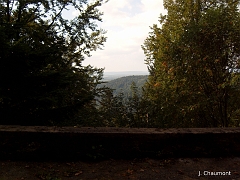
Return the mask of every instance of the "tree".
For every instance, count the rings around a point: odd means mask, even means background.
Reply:
[[[143,127],[147,127],[148,123],[147,125],[145,106],[147,104],[144,104],[141,95],[142,93],[139,92],[138,87],[137,87],[135,82],[133,81],[130,88],[131,90],[131,96],[129,96],[125,105],[127,108],[127,113],[129,121],[129,126],[132,127],[136,127],[138,128]]]
[[[237,91],[238,81],[239,77],[238,72],[239,66],[240,30],[239,26],[240,22],[239,10],[238,9],[239,1],[212,0],[200,1],[186,0],[188,1],[175,0],[164,0],[164,6],[168,11],[168,15],[160,17],[160,21],[161,27],[154,25],[149,36],[145,41],[142,47],[146,55],[146,62],[150,71],[149,83],[145,85],[146,90],[145,99],[149,99],[152,103],[154,121],[161,127],[227,127],[233,119],[233,115],[240,107],[232,100],[239,97],[232,91]]]
[[[104,87],[107,89],[104,89],[103,93],[104,93],[101,97],[98,108],[99,110],[99,114],[101,115],[102,121],[103,122],[105,126],[116,127],[129,127],[129,120],[127,116],[127,112],[126,107],[124,101],[124,97],[123,93],[120,93],[114,96],[113,93],[113,89],[108,88]]]
[[[40,125],[75,124],[80,121],[79,116],[83,112],[88,109],[94,110],[94,97],[98,92],[96,87],[102,77],[103,69],[99,69],[89,66],[83,67],[82,62],[86,56],[90,56],[90,52],[101,48],[106,40],[104,36],[105,31],[97,28],[96,22],[101,20],[102,13],[97,9],[104,1],[98,0],[91,4],[84,0],[79,1],[67,0],[50,0],[46,1],[38,0],[5,0],[0,2],[0,34],[1,36],[0,49],[0,114],[1,118],[0,123],[5,124]],[[78,16],[71,20],[64,18],[63,12],[69,8],[73,8],[79,12]]]

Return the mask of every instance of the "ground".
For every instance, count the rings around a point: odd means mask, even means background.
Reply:
[[[113,159],[101,161],[87,161],[65,162],[34,162],[12,161],[0,161],[0,180],[77,180],[85,179],[94,180],[123,180],[128,179],[139,180],[137,179],[146,180],[169,179],[177,180],[210,179],[221,179],[240,180],[240,157],[233,157],[231,158],[189,158],[167,159],[151,159],[147,158],[143,159],[125,160]],[[202,175],[204,171],[215,172],[228,172],[224,175],[212,176],[199,176],[199,170]],[[226,175],[230,172],[230,175]]]

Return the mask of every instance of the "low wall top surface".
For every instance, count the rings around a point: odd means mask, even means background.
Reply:
[[[95,127],[57,127],[35,126],[12,126],[0,125],[0,159],[41,160],[73,160],[91,158],[101,158],[105,159],[110,158],[143,158],[147,157],[156,158],[164,158],[169,157],[173,158],[180,157],[212,157],[235,156],[239,156],[240,152],[240,128],[175,128],[169,129],[147,128],[129,128]]]
[[[137,134],[190,134],[196,134],[215,133],[240,133],[240,128],[172,128],[168,129],[152,128],[126,128],[104,127],[58,127],[36,126],[17,126],[0,125],[0,132],[39,132],[60,133],[103,133],[110,134],[115,133],[120,133],[128,134],[126,133]]]

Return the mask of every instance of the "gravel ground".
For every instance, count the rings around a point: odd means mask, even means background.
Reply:
[[[121,180],[130,179],[155,180],[160,179],[187,180],[200,179],[204,180],[211,179],[221,179],[240,180],[240,157],[234,157],[232,158],[191,158],[169,159],[149,159],[119,160],[112,159],[108,160],[95,162],[87,161],[65,162],[34,162],[12,161],[0,161],[0,180],[43,180],[79,180],[83,179],[96,180]]]

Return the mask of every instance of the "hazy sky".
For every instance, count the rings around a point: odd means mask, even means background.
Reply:
[[[101,68],[105,68],[105,72],[120,71],[147,71],[147,67],[144,63],[145,56],[141,47],[148,36],[148,33],[152,30],[148,27],[154,24],[158,24],[158,20],[160,13],[166,14],[163,5],[163,0],[108,0],[110,1],[98,8],[105,14],[102,16],[103,22],[98,25],[103,29],[107,31],[106,38],[107,36],[107,42],[105,42],[103,50],[98,50],[92,53],[92,57],[86,59],[83,63],[84,66],[89,64],[95,67]],[[74,15],[74,12],[71,14]]]

